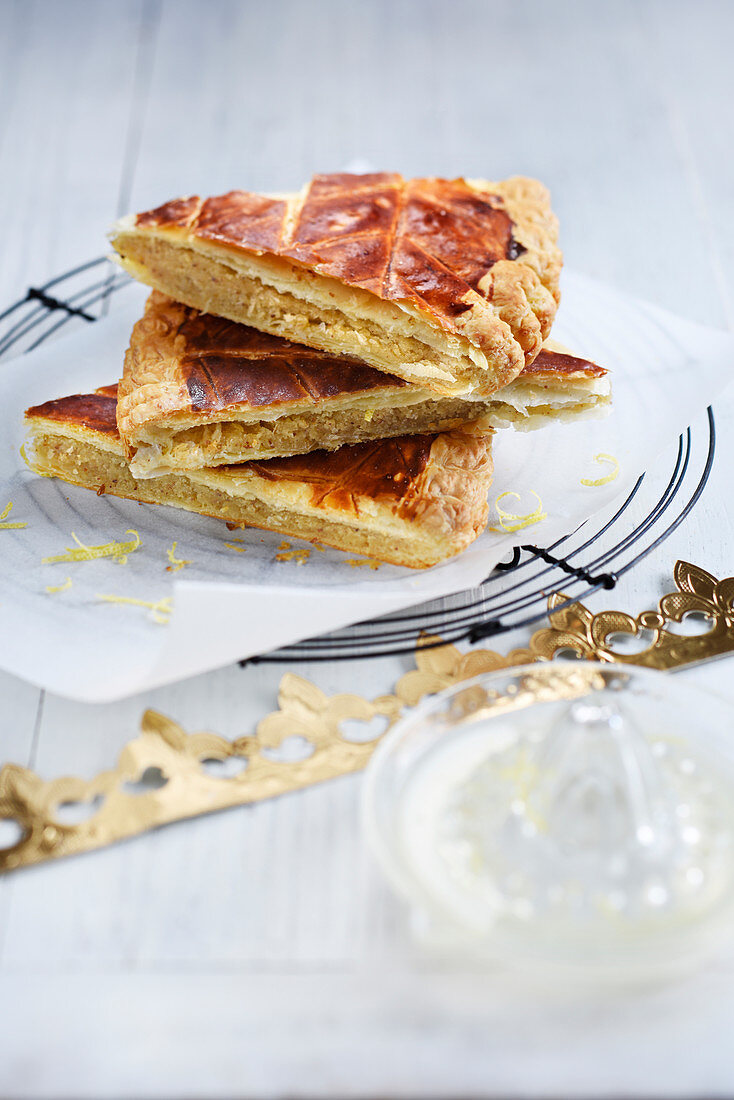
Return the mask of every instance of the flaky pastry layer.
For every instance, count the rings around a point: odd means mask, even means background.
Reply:
[[[557,308],[560,253],[556,245],[557,227],[545,189],[534,180],[514,179],[495,184],[480,181],[408,180],[384,172],[366,176],[318,176],[298,195],[271,197],[235,191],[212,199],[178,199],[147,213],[122,219],[110,235],[123,266],[140,280],[193,307],[334,354],[346,354],[442,395],[488,394],[510,382],[538,353]]]
[[[133,476],[114,426],[114,398],[105,394],[72,396],[28,410],[26,416],[31,432],[30,461],[34,470],[95,491],[149,503],[163,504],[213,516],[241,526],[255,526],[357,552],[398,565],[424,569],[460,552],[485,528],[487,519],[487,495],[492,476],[491,435],[468,425],[460,431],[344,447],[339,451],[221,468],[174,473],[140,481]]]
[[[546,350],[510,384],[488,398],[443,398],[346,357],[335,357],[187,307],[153,291],[142,318],[134,325],[118,395],[117,422],[135,477],[155,476],[175,469],[194,469],[308,452],[394,436],[451,430],[470,420],[481,420],[485,426],[539,427],[559,410],[568,419],[599,407],[608,399],[609,386],[604,369],[559,349]]]

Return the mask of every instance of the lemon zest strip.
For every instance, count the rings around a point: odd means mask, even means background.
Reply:
[[[26,450],[26,445],[24,442],[19,449],[20,456],[31,471],[38,476],[48,478],[54,478],[53,474],[43,470],[40,466],[33,462],[28,456]]]
[[[173,609],[171,597],[166,597],[156,601],[147,601],[143,599],[106,594],[97,594],[96,599],[108,603],[132,605],[150,609],[152,613],[152,617],[155,622],[163,625],[167,624]]]
[[[42,559],[42,564],[51,564],[61,562],[71,562],[90,561],[105,557],[113,557],[120,564],[125,564],[129,555],[139,548],[141,541],[138,532],[129,528],[124,534],[132,534],[134,539],[127,542],[117,542],[113,541],[96,546],[87,546],[80,541],[73,531],[71,535],[77,546],[67,548],[65,553],[51,556]]]
[[[590,479],[584,478],[580,479],[580,483],[585,486],[594,487],[602,486],[611,482],[618,477],[620,470],[620,463],[613,455],[601,452],[593,456],[593,461],[598,463],[607,462],[611,463],[613,467],[609,474],[596,479]]]
[[[11,500],[0,514],[0,529],[8,530],[17,529],[22,529],[28,526],[28,522],[3,522],[13,509],[13,503]]]
[[[166,571],[171,572],[175,572],[192,563],[190,560],[176,558],[175,554],[178,543],[174,541],[171,548],[167,552],[168,559],[170,564],[166,567]]]
[[[533,490],[528,490],[537,500],[538,504],[535,510],[526,514],[509,512],[501,507],[500,501],[509,496],[513,497],[519,501],[521,499],[520,494],[514,491],[505,491],[498,496],[495,501],[495,508],[498,514],[499,527],[492,527],[491,530],[512,533],[516,532],[541,521],[547,517],[547,513],[543,511],[542,501],[539,495]]]
[[[52,585],[46,586],[46,592],[50,594],[61,593],[68,590],[72,587],[72,579],[69,575],[66,579],[64,583],[56,586]]]

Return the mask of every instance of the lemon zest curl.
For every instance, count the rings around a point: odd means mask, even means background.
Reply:
[[[53,475],[43,470],[28,457],[25,443],[21,445],[19,450],[20,456],[31,471],[38,476],[49,478],[53,477]]]
[[[69,575],[66,579],[64,583],[59,585],[52,585],[46,586],[46,593],[52,594],[61,593],[68,590],[72,587],[72,579]]]
[[[540,496],[532,490],[527,490],[539,501],[534,511],[526,513],[514,513],[501,508],[500,501],[507,497],[515,497],[519,502],[521,498],[519,493],[514,491],[505,491],[498,496],[495,501],[495,508],[497,512],[499,526],[490,528],[494,531],[502,531],[506,533],[513,533],[539,522],[548,517],[544,510]]]
[[[612,464],[613,468],[607,475],[596,479],[590,479],[584,478],[580,479],[580,483],[585,486],[594,487],[602,486],[611,482],[618,477],[620,470],[620,463],[613,455],[599,452],[593,457],[593,461],[598,463],[607,462]]]
[[[171,572],[175,572],[192,563],[190,560],[176,558],[175,554],[178,543],[174,541],[171,548],[167,552],[167,556],[170,564],[166,567],[166,571]]]

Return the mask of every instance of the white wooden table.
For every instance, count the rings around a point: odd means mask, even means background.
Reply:
[[[104,250],[104,231],[114,216],[184,192],[289,188],[315,172],[362,161],[411,174],[538,175],[552,187],[568,263],[689,317],[720,326],[731,324],[734,283],[734,70],[731,64],[734,6],[725,1],[423,0],[244,2],[177,0],[1,0],[0,13],[0,308],[42,281]],[[16,874],[0,881],[0,1095],[18,1097],[520,1096],[722,1096],[734,1092],[734,953],[684,985],[596,1001],[522,991],[493,972],[438,971],[405,948],[401,911],[372,866],[359,835],[357,776],[274,802],[179,825],[104,852]],[[88,707],[61,700],[0,674],[0,759],[27,764],[44,776],[93,773],[111,765],[148,705],[172,716],[188,729],[209,728],[228,736],[243,734],[272,706],[281,669],[232,667],[115,705]],[[716,406],[720,437],[716,466],[703,498],[685,525],[614,592],[611,605],[641,611],[669,589],[673,560],[686,557],[722,577],[734,572],[730,481],[734,452],[734,397]],[[408,661],[298,669],[328,691],[388,691]],[[734,700],[730,664],[680,673]],[[602,593],[589,606],[610,605]]]

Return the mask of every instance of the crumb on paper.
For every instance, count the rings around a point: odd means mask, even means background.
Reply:
[[[122,565],[126,564],[128,555],[136,551],[141,545],[141,540],[137,530],[129,529],[124,533],[135,536],[132,540],[126,542],[122,541],[118,542],[114,541],[96,546],[88,546],[82,543],[72,531],[71,536],[77,547],[67,547],[65,553],[42,558],[42,564],[52,564],[60,562],[82,562],[95,560],[106,557],[113,557],[117,563]]]
[[[282,552],[276,554],[275,560],[279,562],[294,561],[300,566],[309,558],[311,552],[311,548],[305,548],[293,550],[290,549],[291,543],[283,543],[280,548]]]
[[[287,541],[283,541],[278,548],[281,551],[287,551],[292,548],[292,544]]]
[[[346,564],[353,568],[368,566],[371,570],[375,570],[379,569],[381,563],[372,558],[366,558],[362,559],[346,559]]]
[[[516,513],[505,510],[500,503],[504,498],[513,497],[520,502],[520,493],[513,491],[506,491],[500,494],[495,501],[495,508],[497,512],[499,526],[490,528],[490,530],[508,533],[513,533],[539,522],[548,517],[544,511],[540,496],[532,490],[528,490],[537,500],[537,507],[533,511],[526,513]]]
[[[97,594],[96,599],[103,602],[136,606],[149,609],[154,622],[163,625],[168,623],[172,610],[172,598],[165,597],[157,601],[147,601],[142,599],[108,594]]]
[[[245,541],[241,539],[233,539],[233,540],[224,542],[225,547],[239,553],[245,553],[247,548],[243,545],[239,545]]]
[[[171,548],[167,552],[167,556],[170,564],[166,568],[166,572],[175,572],[192,563],[189,559],[180,559],[175,556],[178,543],[174,541]]]
[[[69,575],[61,585],[47,585],[45,591],[49,594],[57,594],[69,590],[72,586],[72,579]]]
[[[610,454],[600,452],[593,456],[593,461],[599,463],[612,463],[612,470],[606,475],[596,479],[590,479],[584,478],[580,479],[580,483],[585,486],[592,487],[602,486],[613,481],[618,477],[620,470],[620,464],[617,458]]]
[[[14,506],[11,500],[6,506],[0,514],[0,529],[8,530],[17,529],[22,529],[28,526],[28,522],[6,522],[7,518],[10,514]]]

